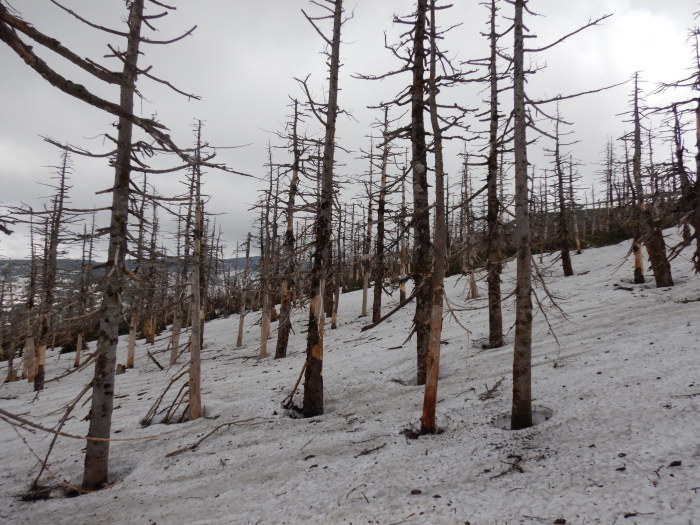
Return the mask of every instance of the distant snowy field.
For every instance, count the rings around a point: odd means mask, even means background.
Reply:
[[[451,315],[445,316],[439,389],[438,422],[445,433],[408,440],[400,431],[419,421],[424,388],[415,386],[415,340],[402,345],[410,330],[413,304],[372,330],[360,332],[368,318],[358,319],[362,292],[341,295],[338,330],[326,329],[324,366],[326,414],[309,420],[289,418],[279,405],[297,379],[305,355],[304,312],[299,312],[287,360],[257,359],[258,314],[248,314],[244,348],[234,349],[237,315],[207,323],[203,356],[203,398],[208,418],[178,425],[155,424],[142,429],[138,422],[181,366],[161,372],[139,346],[136,368],[117,378],[113,433],[114,438],[156,437],[112,443],[110,465],[115,485],[95,494],[27,503],[17,499],[37,473],[37,462],[29,448],[42,457],[51,439],[45,435],[26,433],[0,421],[0,523],[7,524],[343,524],[621,524],[700,525],[700,276],[692,275],[689,249],[672,263],[675,288],[655,289],[650,271],[645,285],[631,285],[632,259],[624,261],[630,242],[573,255],[575,276],[564,278],[552,255],[539,264],[548,288],[567,318],[552,306],[540,284],[536,290],[559,345],[541,311],[534,316],[533,389],[536,405],[551,410],[551,418],[532,428],[515,432],[499,429],[494,422],[509,412],[513,330],[509,330],[506,348],[482,351],[480,344],[488,337],[485,283],[480,283],[482,298],[466,300],[467,279],[449,278],[445,286],[456,318],[472,332],[467,334]],[[29,383],[21,382],[0,386],[0,407],[50,427],[59,420],[62,409],[92,377],[90,368],[47,385],[36,399]],[[80,485],[84,442],[61,437],[48,463],[51,474]],[[47,380],[72,366],[73,354],[47,358]],[[217,432],[196,448],[171,457],[165,455],[194,442],[218,424],[241,421]],[[87,406],[80,407],[63,431],[84,436]],[[504,295],[514,288],[514,262],[504,271]],[[511,328],[514,307],[512,297],[504,306],[505,328]],[[147,348],[163,363],[168,363],[163,342]],[[489,400],[478,397],[503,377],[503,382]],[[120,339],[120,362],[125,362],[126,338]],[[385,300],[385,311],[397,303],[398,295]],[[668,229],[669,243],[676,241],[675,231]]]

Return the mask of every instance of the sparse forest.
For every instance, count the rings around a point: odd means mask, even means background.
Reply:
[[[22,3],[0,0],[0,40],[7,57],[32,73],[31,82],[52,87],[56,101],[73,103],[76,121],[98,113],[110,126],[81,129],[82,144],[57,135],[36,137],[56,152],[33,201],[8,203],[0,194],[0,450],[8,471],[0,478],[1,522],[40,523],[61,512],[60,523],[510,523],[700,523],[699,372],[696,349],[700,334],[700,12],[687,12],[686,46],[675,50],[688,66],[675,78],[648,78],[644,71],[622,71],[608,84],[557,85],[555,51],[605,27],[616,13],[590,13],[542,39],[530,27],[548,13],[534,0],[483,0],[477,18],[462,19],[461,5],[435,0],[397,2],[384,34],[385,70],[369,59],[362,70],[347,70],[357,16],[364,6],[341,0],[298,1],[298,19],[287,21],[314,36],[316,69],[294,74],[295,89],[280,100],[265,100],[279,115],[268,137],[257,171],[237,165],[234,154],[246,146],[211,143],[221,123],[201,119],[194,104],[187,122],[176,122],[148,98],[159,90],[203,106],[208,102],[175,80],[159,76],[200,31],[197,20],[181,20],[182,33],[164,34],[158,25],[178,17],[177,2],[124,0],[121,15],[105,25],[84,15],[74,1],[48,0],[75,33],[99,35],[101,59],[52,27],[24,17]],[[614,92],[627,94],[627,105],[612,112],[624,132],[597,127],[598,162],[581,162],[576,106],[596,105]],[[227,177],[226,205],[255,217],[233,241],[208,180]],[[99,165],[112,173],[90,203],[76,196],[82,168]],[[356,86],[377,97],[365,109],[350,106]],[[362,128],[361,145],[342,134],[344,121]],[[461,45],[464,30],[480,36],[479,52]],[[10,240],[20,239],[25,253],[2,253]],[[242,180],[258,188],[252,202],[243,197]],[[295,45],[283,35],[264,34],[281,46]],[[77,495],[78,514],[63,502]]]

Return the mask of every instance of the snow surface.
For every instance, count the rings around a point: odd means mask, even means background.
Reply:
[[[437,420],[445,433],[410,440],[400,432],[420,419],[423,389],[414,385],[415,341],[402,345],[410,329],[413,304],[373,330],[359,332],[368,319],[358,319],[361,291],[341,295],[339,329],[326,331],[325,378],[326,414],[309,420],[289,418],[279,405],[297,379],[304,358],[305,338],[300,311],[287,360],[257,359],[258,314],[247,315],[246,347],[233,349],[238,316],[207,322],[203,355],[203,397],[208,418],[178,425],[155,424],[141,429],[139,421],[180,366],[161,372],[147,357],[141,340],[135,369],[117,377],[114,438],[150,436],[154,439],[113,442],[110,463],[115,485],[94,494],[32,502],[18,500],[37,472],[37,462],[26,445],[43,456],[51,438],[21,431],[25,444],[11,426],[0,422],[0,524],[242,524],[301,523],[514,524],[524,523],[696,525],[700,523],[700,277],[693,275],[687,252],[673,262],[674,288],[655,289],[650,271],[645,285],[631,285],[632,261],[624,259],[629,242],[573,256],[575,276],[564,278],[553,256],[546,256],[540,267],[567,320],[547,301],[541,285],[536,290],[559,342],[559,348],[541,311],[534,317],[533,392],[544,421],[532,428],[514,432],[497,428],[510,409],[512,329],[505,348],[484,351],[481,346],[487,335],[484,282],[480,299],[466,300],[466,279],[448,278],[446,288],[457,318],[472,332],[468,335],[451,316],[445,317]],[[62,409],[91,378],[91,368],[48,384],[36,399],[26,381],[0,387],[0,407],[45,425],[57,423]],[[84,441],[61,437],[48,465],[52,475],[80,484]],[[48,380],[70,367],[74,356],[52,354],[48,361]],[[171,457],[164,455],[192,443],[218,424],[241,421],[212,435],[196,448]],[[80,407],[63,431],[84,436],[88,406]],[[504,272],[504,292],[514,289],[514,266],[511,261]],[[504,312],[507,328],[513,321],[513,299],[508,299]],[[505,378],[491,399],[478,397],[501,378]],[[165,364],[168,355],[156,353],[166,342],[148,348]],[[120,363],[125,361],[126,337],[119,343]],[[385,301],[385,312],[398,301],[397,295]]]

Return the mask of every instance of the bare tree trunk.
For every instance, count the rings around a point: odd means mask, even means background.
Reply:
[[[280,309],[278,328],[278,335],[275,353],[275,359],[286,358],[289,336],[291,329],[291,316],[296,267],[295,262],[294,210],[299,181],[299,175],[302,151],[298,135],[298,124],[299,120],[298,101],[294,99],[294,112],[292,124],[292,150],[293,155],[292,172],[286,208],[286,225],[285,236],[281,255],[285,265],[284,276],[282,283]]]
[[[436,410],[439,372],[444,286],[446,247],[446,238],[445,189],[442,144],[442,132],[439,121],[437,100],[436,99],[438,88],[436,84],[437,39],[435,13],[435,0],[430,0],[430,72],[428,100],[433,138],[433,143],[435,162],[435,237],[433,249],[434,257],[434,269],[431,281],[432,300],[426,375],[423,408],[421,419],[421,433],[435,433],[437,429],[435,414]]]
[[[338,108],[338,82],[340,63],[340,53],[342,14],[342,0],[335,0],[334,4],[332,40],[331,40],[328,99],[326,110],[325,131],[319,213],[316,222],[316,244],[311,279],[311,294],[306,353],[306,365],[302,413],[306,418],[323,414],[324,408],[323,374],[323,345],[324,323],[323,301],[327,271],[330,266],[334,160],[336,123]]]
[[[582,250],[581,241],[579,233],[579,228],[577,216],[577,211],[574,194],[573,160],[570,155],[569,162],[569,175],[568,179],[569,201],[572,217],[573,231],[575,244],[576,254],[581,254]],[[585,234],[585,215],[584,217],[584,236]]]
[[[490,112],[489,135],[489,152],[487,162],[488,171],[487,176],[487,230],[488,234],[486,267],[487,273],[488,303],[489,331],[489,348],[498,348],[504,345],[502,316],[501,279],[503,253],[502,240],[502,230],[500,217],[498,149],[498,85],[496,29],[495,25],[496,11],[495,0],[492,0],[490,30]]]
[[[559,121],[560,123],[558,112],[555,127],[555,149],[554,153],[555,159],[555,171],[557,179],[557,186],[559,210],[559,237],[561,250],[560,252],[564,276],[573,276],[574,272],[572,266],[570,252],[570,238],[567,213],[567,209],[565,197],[564,178],[560,148]]]
[[[413,80],[410,90],[411,98],[411,125],[410,132],[412,148],[413,195],[414,203],[413,216],[414,238],[413,273],[414,285],[417,290],[416,297],[416,310],[413,320],[417,342],[417,366],[416,381],[417,385],[424,385],[426,380],[427,361],[432,313],[432,289],[431,285],[432,265],[432,246],[430,236],[430,221],[427,172],[427,153],[424,120],[424,62],[427,0],[417,0],[416,16],[413,34],[412,72]]]
[[[109,235],[108,264],[109,271],[104,281],[102,305],[99,320],[99,330],[88,436],[99,440],[87,440],[82,489],[87,490],[96,490],[104,486],[108,480],[109,441],[113,408],[114,382],[119,321],[122,312],[121,295],[123,285],[124,265],[127,243],[127,226],[129,202],[129,189],[131,166],[130,161],[133,123],[127,117],[120,117],[118,125],[117,152],[115,162],[115,178]],[[123,56],[123,82],[120,88],[120,109],[127,114],[133,114],[140,36],[144,5],[143,0],[133,0],[130,5],[128,22],[129,30],[127,49]]]
[[[401,237],[400,244],[400,273],[399,277],[400,281],[399,288],[399,302],[402,303],[406,300],[406,288],[408,251],[406,237],[408,233],[406,225],[407,215],[405,188],[405,177],[402,177],[402,195],[401,214],[400,219],[401,223],[399,227]]]
[[[371,273],[371,245],[373,218],[373,152],[374,148],[371,142],[370,149],[370,162],[369,183],[367,191],[368,197],[368,210],[364,243],[362,266],[363,285],[362,290],[361,317],[367,316],[368,291]]]
[[[191,281],[191,316],[189,386],[188,420],[192,421],[202,416],[201,386],[201,371],[202,323],[204,319],[204,312],[201,300],[201,278],[203,223],[203,204],[201,198],[201,167],[198,163],[193,168],[193,182],[195,189],[194,195],[195,201],[193,236],[193,258]],[[195,152],[196,161],[201,160],[201,121],[197,128],[197,144]]]
[[[523,15],[525,0],[515,0],[513,73],[514,77],[514,143],[515,165],[515,240],[517,249],[515,334],[513,368],[513,389],[511,423],[512,429],[516,430],[532,426],[531,363],[532,325],[530,230],[528,204],[527,141],[526,136],[527,120],[525,109],[525,89]]]
[[[384,227],[386,203],[387,183],[387,172],[389,155],[388,130],[388,108],[384,107],[383,141],[382,154],[380,168],[380,180],[378,197],[377,216],[377,229],[375,243],[375,258],[373,272],[374,283],[372,317],[372,323],[378,323],[381,317],[381,312],[384,274],[385,273],[384,248],[385,227]]]
[[[638,73],[636,73],[634,82],[633,111],[634,131],[633,144],[634,148],[633,159],[633,175],[637,197],[637,220],[639,237],[646,247],[657,287],[664,287],[673,286],[671,268],[666,255],[666,248],[661,229],[655,224],[652,214],[645,201],[641,173],[641,151],[642,147],[641,130],[641,117],[639,105],[639,98],[640,90],[638,86]],[[637,282],[637,273],[635,269],[635,282]]]
[[[78,333],[76,341],[76,349],[74,359],[74,363],[73,365],[75,369],[80,366],[81,360],[81,355],[84,348],[84,336],[82,331]]]
[[[238,327],[236,347],[239,348],[243,345],[243,338],[244,324],[246,313],[246,306],[248,287],[249,286],[248,279],[249,263],[251,240],[251,235],[249,232],[248,235],[246,245],[246,251],[244,267],[243,280],[241,294],[241,302],[239,312],[239,322]]]

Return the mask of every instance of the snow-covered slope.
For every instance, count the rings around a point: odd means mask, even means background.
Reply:
[[[400,431],[419,421],[423,389],[414,385],[415,341],[403,344],[410,328],[413,304],[373,330],[359,332],[368,319],[358,319],[360,292],[341,295],[339,329],[326,331],[325,378],[326,414],[309,420],[289,418],[280,406],[302,368],[305,343],[300,311],[287,360],[257,359],[257,314],[247,316],[246,347],[234,350],[236,316],[206,324],[203,370],[203,396],[208,418],[178,425],[138,425],[151,404],[181,367],[160,372],[140,346],[136,368],[117,378],[113,437],[131,439],[112,443],[110,465],[115,484],[106,490],[74,498],[59,497],[30,503],[17,500],[38,471],[31,450],[43,456],[51,438],[19,430],[25,444],[10,425],[0,422],[0,522],[11,524],[168,524],[442,523],[501,524],[527,523],[692,525],[700,522],[700,280],[683,254],[672,264],[676,286],[669,289],[630,284],[631,261],[623,261],[629,243],[584,252],[572,259],[576,275],[565,279],[551,256],[539,264],[548,288],[566,317],[551,305],[541,285],[536,289],[557,340],[541,312],[536,313],[533,344],[535,402],[550,419],[532,428],[515,432],[498,428],[498,419],[510,410],[512,330],[505,348],[484,351],[479,344],[487,337],[485,298],[466,300],[466,281],[450,277],[446,286],[455,317],[472,332],[467,334],[451,315],[445,317],[437,420],[445,433],[409,440]],[[89,369],[50,383],[36,399],[27,382],[6,384],[0,388],[0,407],[47,426],[58,421],[62,409],[91,378]],[[50,475],[80,484],[83,441],[61,437],[49,463]],[[87,429],[87,406],[82,406],[63,431],[83,435]],[[49,357],[49,379],[71,366],[72,354]],[[165,457],[225,423],[234,423],[210,436],[196,449]],[[504,293],[514,288],[514,263],[508,264],[504,276]],[[148,349],[165,363],[164,341]],[[507,328],[513,321],[513,306],[510,298],[504,310]],[[502,382],[489,399],[479,396],[503,378]],[[126,341],[120,341],[120,363],[125,361]],[[397,302],[397,296],[385,300],[386,311]]]

